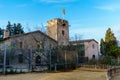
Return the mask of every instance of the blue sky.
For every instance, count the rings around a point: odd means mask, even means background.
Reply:
[[[79,37],[82,39],[95,39],[98,41],[105,36],[105,31],[110,27],[119,41],[120,37],[120,0],[0,0],[0,26],[1,28],[5,28],[6,25],[9,20],[12,23],[21,23],[26,31],[28,31],[28,28],[32,30],[36,30],[41,28],[41,24],[43,24],[45,26],[47,21],[54,18],[63,18],[62,11],[63,6],[66,10],[66,14],[64,17],[65,19],[69,21],[70,27],[70,37],[72,37],[76,34],[81,36]]]

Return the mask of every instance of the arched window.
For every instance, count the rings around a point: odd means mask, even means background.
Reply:
[[[95,59],[95,55],[92,55],[92,59]]]
[[[41,58],[38,54],[38,56],[36,56],[35,63],[36,61],[36,66],[39,66],[41,63]]]
[[[18,61],[19,63],[23,63],[23,54],[19,54],[18,57]]]

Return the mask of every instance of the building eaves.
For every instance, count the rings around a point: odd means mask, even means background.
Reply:
[[[87,40],[82,40],[70,41],[71,44],[76,43],[81,43],[94,41],[97,43],[99,43],[94,39],[85,39]]]
[[[57,41],[47,35],[39,30],[37,30],[35,31],[26,33],[20,34],[19,34],[5,38],[2,40],[0,41],[2,42],[7,40],[13,38],[19,37],[32,34],[35,33],[39,33],[54,41],[57,42]]]

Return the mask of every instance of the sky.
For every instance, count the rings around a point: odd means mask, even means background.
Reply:
[[[17,23],[21,23],[24,28],[25,31],[32,31],[37,30],[42,28],[40,27],[45,27],[48,20],[50,20],[56,18],[63,18],[69,21],[69,25],[70,25],[69,29],[69,33],[71,38],[77,35],[81,38],[79,39],[94,39],[98,41],[99,42],[101,38],[104,38],[106,30],[110,27],[113,32],[118,40],[120,40],[120,0],[0,0],[0,27],[4,29],[5,29],[8,22],[9,21],[12,23],[10,24]],[[66,13],[64,17],[62,13],[62,8],[65,8]]]

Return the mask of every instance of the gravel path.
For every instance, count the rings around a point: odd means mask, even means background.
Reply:
[[[0,80],[106,80],[106,75],[105,77],[106,73],[107,72],[100,72],[92,71],[94,72],[90,71],[84,71],[80,70],[76,70],[72,72],[67,72],[53,73],[29,73],[23,74],[9,75],[0,75]]]
[[[27,74],[22,74],[8,75],[4,75],[0,76],[0,80],[42,80],[48,76],[52,75],[50,74],[52,73],[25,73]]]

